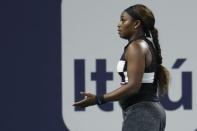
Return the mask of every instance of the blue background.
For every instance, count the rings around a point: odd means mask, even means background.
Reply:
[[[60,28],[61,22],[61,0],[1,0],[0,3],[0,104],[0,131],[67,131],[63,121],[62,115],[61,98],[61,26]]]

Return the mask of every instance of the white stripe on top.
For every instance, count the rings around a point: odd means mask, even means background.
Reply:
[[[124,76],[123,81],[121,81],[121,84],[125,84],[128,83],[128,77],[127,72],[128,71],[124,70],[125,64],[126,62],[124,60],[120,60],[117,65],[117,71],[120,75],[121,72]],[[154,78],[155,72],[151,72],[147,73],[144,72],[141,83],[153,83],[154,82]]]

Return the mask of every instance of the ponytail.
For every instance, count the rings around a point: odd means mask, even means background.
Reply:
[[[164,95],[167,91],[168,93],[169,83],[169,71],[162,65],[162,61],[161,50],[158,38],[158,32],[156,28],[154,28],[151,30],[152,38],[153,36],[153,41],[156,51],[157,55],[156,53],[156,60],[158,65],[157,68],[155,79],[155,81],[159,88],[159,95]]]

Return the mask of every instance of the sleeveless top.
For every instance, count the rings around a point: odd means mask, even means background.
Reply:
[[[143,77],[141,82],[141,86],[139,90],[136,94],[122,98],[123,99],[119,100],[119,103],[123,110],[132,105],[143,101],[159,101],[159,99],[157,93],[157,84],[155,81],[155,75],[157,68],[158,65],[156,61],[156,51],[154,47],[154,45],[151,39],[147,38],[149,37],[141,36],[143,37],[137,38],[131,41],[125,46],[124,51],[117,65],[117,71],[121,78],[121,80],[120,84],[124,84],[123,85],[128,83],[127,68],[127,62],[125,58],[125,53],[127,48],[132,42],[133,41],[140,39],[145,41],[147,44],[152,55],[152,60],[151,64],[146,67],[145,66]]]

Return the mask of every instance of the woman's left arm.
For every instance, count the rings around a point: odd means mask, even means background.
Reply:
[[[128,46],[126,54],[127,66],[128,83],[124,85],[121,85],[120,87],[113,91],[105,94],[103,96],[104,101],[108,102],[113,101],[117,101],[129,95],[133,95],[133,94],[137,93],[140,88],[145,66],[145,53],[146,49],[143,45],[142,47],[141,41],[136,41],[134,42]],[[96,104],[96,95],[90,93],[86,93],[82,92],[81,94],[85,96],[86,98],[83,100],[75,103],[73,106],[84,107],[90,106]]]
[[[146,48],[143,46],[144,44],[140,42],[142,41],[136,41],[134,42],[128,46],[126,54],[127,65],[127,69],[128,83],[125,85],[123,85],[115,90],[109,93],[105,94],[104,95],[104,99],[107,101],[116,101],[121,99],[129,95],[133,95],[133,94],[137,93],[140,88],[145,66],[145,56]]]

